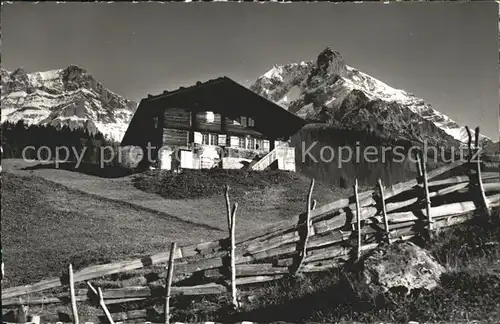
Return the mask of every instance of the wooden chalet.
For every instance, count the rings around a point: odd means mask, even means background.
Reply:
[[[160,169],[197,168],[240,168],[247,167],[257,170],[262,170],[270,166],[286,170],[295,171],[295,149],[289,146],[289,139],[305,124],[304,120],[225,76],[202,83],[200,82],[193,86],[172,91],[165,91],[157,96],[150,95],[141,101],[120,145],[127,147],[142,147],[144,154],[140,166],[144,167],[151,163]],[[148,142],[152,148],[150,161],[146,158]]]

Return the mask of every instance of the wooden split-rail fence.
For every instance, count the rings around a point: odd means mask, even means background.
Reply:
[[[287,220],[276,223],[257,233],[243,233],[236,235],[238,205],[230,203],[230,188],[226,186],[225,197],[229,238],[187,246],[177,246],[174,242],[168,251],[138,259],[92,266],[74,272],[70,264],[67,276],[44,280],[34,284],[3,289],[2,304],[3,309],[29,305],[64,303],[71,305],[73,323],[84,322],[78,316],[78,303],[89,302],[99,307],[109,323],[130,319],[141,319],[150,317],[145,309],[111,314],[107,306],[123,303],[145,301],[152,298],[164,298],[164,313],[157,315],[157,321],[169,322],[170,300],[171,296],[190,296],[228,294],[235,311],[239,308],[245,294],[238,287],[281,279],[285,276],[297,276],[303,273],[324,271],[340,266],[349,260],[360,258],[364,252],[374,249],[381,244],[390,244],[396,241],[408,240],[417,236],[431,240],[433,234],[482,215],[487,219],[493,218],[491,211],[500,206],[500,176],[498,172],[484,172],[482,163],[478,157],[472,159],[478,147],[478,129],[476,129],[475,147],[469,137],[469,160],[457,161],[428,172],[422,154],[417,160],[418,178],[386,188],[380,179],[374,191],[358,192],[357,179],[351,197],[335,201],[318,207],[314,195],[314,180],[311,181],[304,212]],[[114,283],[118,288],[102,289],[89,281],[120,273],[127,273],[131,278]],[[65,286],[69,288],[67,293],[40,293],[55,288]],[[458,169],[462,170],[464,174],[444,177]],[[86,282],[87,289],[75,288],[75,284]]]

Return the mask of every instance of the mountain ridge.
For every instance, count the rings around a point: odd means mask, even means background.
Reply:
[[[432,130],[430,136],[436,141],[441,138],[440,142],[455,142],[446,135],[461,143],[467,142],[468,136],[466,129],[444,114],[434,109],[422,99],[409,92],[391,87],[385,83],[346,64],[340,53],[328,47],[318,54],[316,61],[305,61],[274,66],[260,77],[250,86],[251,90],[268,99],[273,101],[292,112],[312,122],[340,122],[331,116],[339,116],[337,112],[345,100],[351,100],[362,93],[369,100],[360,100],[359,104],[364,106],[357,109],[366,111],[366,105],[377,106],[369,102],[377,101],[380,109],[385,110],[384,105],[393,107],[396,111],[401,112],[407,109],[418,116],[413,116],[413,121],[404,127]],[[481,141],[487,142],[492,141],[487,137],[480,134]],[[373,124],[375,116],[366,116]],[[422,140],[418,136],[410,139]],[[387,124],[382,118],[380,124]]]
[[[1,68],[1,78],[2,122],[6,121],[15,122],[22,120],[27,124],[49,124],[55,126],[67,125],[71,128],[84,128],[93,133],[97,131],[102,133],[108,138],[115,141],[120,141],[137,107],[137,103],[127,99],[106,88],[82,67],[75,65],[71,65],[65,68],[38,72],[28,73],[21,67],[11,72]]]

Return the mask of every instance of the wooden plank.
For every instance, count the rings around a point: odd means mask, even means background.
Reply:
[[[476,210],[476,204],[472,201],[466,201],[454,203],[438,206],[433,207],[432,214],[433,218],[446,216],[464,213],[472,212]],[[424,210],[417,211],[413,211],[396,213],[388,214],[390,224],[391,223],[405,222],[407,221],[420,220],[416,215],[415,217],[415,212],[424,214]],[[487,197],[488,204],[492,207],[496,207],[500,206],[500,194]]]
[[[388,199],[419,184],[417,179],[413,179],[406,182],[400,183],[393,186],[389,189],[386,189],[385,192],[386,199]],[[454,161],[454,162],[439,168],[433,170],[429,172],[427,178],[429,180],[434,178],[446,172],[458,167],[462,165],[467,162],[459,161]]]
[[[483,186],[483,190],[486,192],[491,192],[500,191],[500,183],[484,183]]]
[[[429,187],[429,188],[450,184],[456,184],[463,183],[467,182],[467,184],[470,180],[468,176],[458,176],[454,177],[442,180],[436,180],[428,183]],[[485,180],[496,179],[500,179],[500,175],[498,173],[492,172],[485,172],[487,173],[482,173],[481,179]]]
[[[179,146],[186,146],[189,138],[187,130],[172,129],[168,128],[164,128],[163,131],[162,139],[164,144],[174,147]]]
[[[270,275],[285,274],[289,272],[288,267],[282,267],[276,266],[271,263],[258,263],[254,264],[246,264],[236,265],[236,277],[243,277],[263,275]],[[223,269],[220,268],[216,269],[204,270],[204,276],[208,278],[218,278],[223,277]]]
[[[164,114],[164,123],[165,127],[170,128],[189,128],[191,123],[191,112],[188,110],[180,108],[166,108]]]
[[[103,295],[104,299],[132,298],[164,297],[165,285],[156,285],[158,286],[146,287],[133,287],[121,288],[103,289]],[[221,285],[212,283],[202,285],[179,287],[171,286],[171,296],[181,295],[186,296],[207,295],[218,294],[227,292],[227,289]]]
[[[437,191],[434,196],[443,196],[460,190],[461,189],[465,188],[470,184],[466,182],[462,183],[460,183],[444,188]]]
[[[169,258],[169,252],[162,252],[145,258],[100,265],[93,266],[82,269],[74,273],[74,283],[79,282],[113,274],[136,269],[165,262],[167,262]],[[45,290],[61,286],[63,283],[60,278],[53,278],[51,279],[46,279],[34,284],[3,289],[2,294],[2,300],[13,297]]]
[[[274,276],[261,276],[245,277],[237,278],[236,281],[237,285],[244,285],[261,283],[281,279],[285,276],[281,275],[276,275]]]
[[[36,305],[59,304],[67,304],[70,302],[67,296],[58,294],[60,295],[50,295],[43,297],[20,297],[12,298],[2,301],[2,307],[10,307],[22,305]],[[121,299],[110,299],[106,302],[108,306],[112,304],[123,303],[141,301],[146,298],[123,298]],[[81,291],[79,295],[75,295],[75,300],[78,302],[84,302],[90,300],[86,292],[87,291]]]

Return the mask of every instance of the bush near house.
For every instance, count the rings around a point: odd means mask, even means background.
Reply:
[[[260,191],[273,188],[286,188],[289,196],[295,193],[304,202],[308,188],[311,179],[297,173],[290,172],[279,170],[257,171],[241,170],[219,169],[208,169],[192,170],[190,169],[177,173],[170,171],[150,171],[143,173],[137,175],[134,180],[134,184],[136,188],[152,193],[156,193],[165,198],[172,199],[184,199],[210,197],[223,194],[226,185],[230,185],[230,193],[231,197],[243,197],[253,191]],[[329,201],[333,199],[332,192],[333,188],[317,182],[314,189],[315,197],[326,197],[320,201]]]

